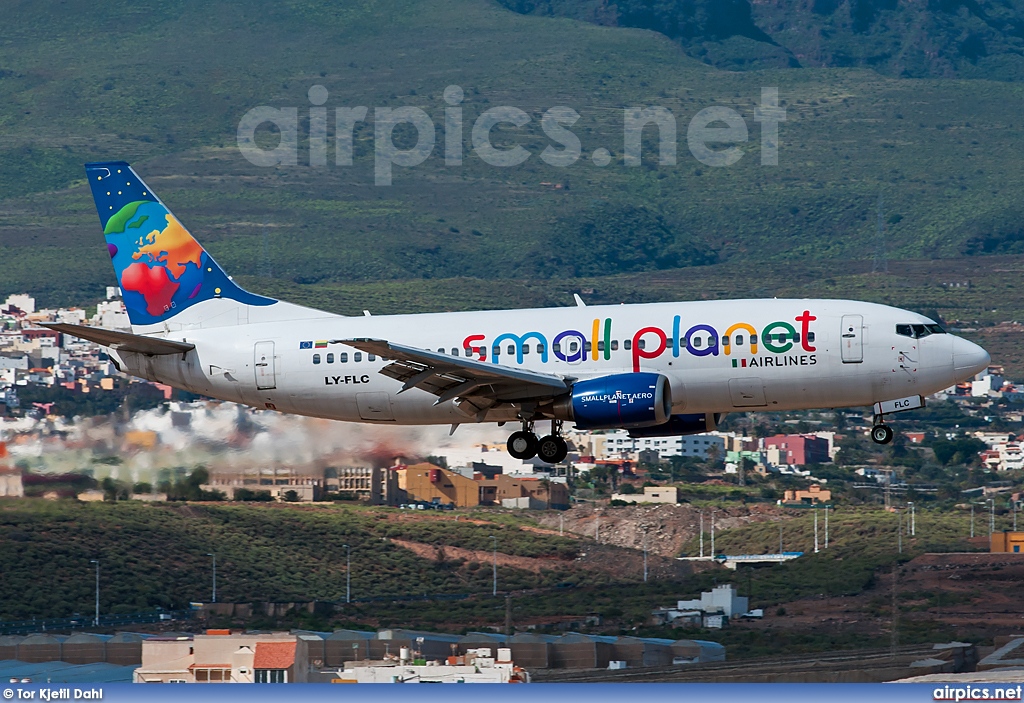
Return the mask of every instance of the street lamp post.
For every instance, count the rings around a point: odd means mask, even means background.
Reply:
[[[915,504],[912,501],[907,503],[910,509],[910,528],[909,532],[910,536],[916,536],[916,519]]]
[[[94,559],[89,562],[95,565],[95,605],[94,626],[98,627],[99,623],[100,595],[100,565],[99,561]]]
[[[814,553],[819,553],[818,525],[818,512],[816,504],[813,509],[814,521]]]
[[[493,597],[497,595],[497,569],[496,554],[497,540],[495,536],[491,535],[490,537],[492,541],[492,575],[493,579],[492,592]]]
[[[898,525],[898,552],[902,553],[903,520],[902,514],[897,509]]]
[[[345,544],[343,545],[346,550],[346,603],[351,603],[351,569],[350,546],[351,545]]]
[[[704,530],[703,511],[699,511],[699,537],[700,553],[700,557],[704,558]]]
[[[824,511],[825,515],[825,519],[824,530],[825,528],[824,543],[825,549],[828,549],[829,545],[829,506],[825,504]]]
[[[217,603],[217,582],[216,559],[216,553],[207,553],[207,555],[212,557],[212,603]]]
[[[648,563],[647,536],[645,531],[643,539],[643,578],[645,584],[648,580]]]
[[[715,545],[715,512],[713,509],[711,512],[711,533],[710,537],[711,541],[710,543],[712,560],[716,556]]]
[[[989,532],[990,540],[994,530],[994,499],[989,499],[988,501],[990,505],[990,511]]]

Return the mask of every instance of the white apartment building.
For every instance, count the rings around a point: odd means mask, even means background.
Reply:
[[[674,456],[693,456],[706,459],[711,451],[719,458],[725,458],[725,437],[717,434],[706,434],[685,436],[638,438],[630,438],[627,430],[612,430],[600,435],[594,435],[592,443],[596,460],[611,460],[627,458],[635,459],[639,452],[646,450],[656,450],[661,460]]]

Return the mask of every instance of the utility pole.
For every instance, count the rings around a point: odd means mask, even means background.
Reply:
[[[343,545],[346,550],[346,603],[351,603],[351,570],[350,547],[348,544]]]
[[[648,583],[648,555],[646,533],[645,531],[643,541],[643,577],[644,583]]]
[[[711,541],[710,545],[711,549],[711,557],[713,558],[718,555],[715,550],[715,512],[713,509],[711,512]]]
[[[892,580],[891,607],[891,656],[895,658],[898,641],[898,620],[897,597],[898,564],[893,563]]]
[[[95,607],[94,626],[98,627],[99,623],[100,601],[100,564],[98,560],[90,560],[90,563],[95,564]]]
[[[903,551],[902,546],[902,540],[903,518],[901,513],[897,509],[898,527],[898,551],[901,555]]]
[[[497,541],[495,536],[491,535],[492,545],[493,549],[492,554],[492,574],[493,578],[492,595],[497,596],[497,566],[496,555]]]
[[[505,637],[510,637],[512,633],[512,597],[510,593],[506,595],[505,629]]]
[[[217,591],[216,584],[217,586],[216,567],[216,553],[208,553],[207,556],[212,556],[212,603],[217,603]]]
[[[703,515],[703,511],[699,511],[699,518],[700,519],[699,526],[699,531],[700,557],[703,558],[704,556],[704,530]]]
[[[814,553],[819,553],[818,526],[818,512],[816,504],[813,510],[814,518]]]

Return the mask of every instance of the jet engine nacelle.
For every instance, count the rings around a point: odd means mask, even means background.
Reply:
[[[574,421],[577,429],[639,428],[660,425],[668,421],[671,415],[671,391],[668,379],[663,375],[651,373],[626,373],[575,382],[568,396],[559,399],[554,406],[554,415],[559,419]]]
[[[716,430],[722,417],[722,413],[701,413],[697,414],[682,414],[672,415],[667,422],[661,425],[630,429],[629,433],[630,437],[637,438],[678,436],[699,434]]]

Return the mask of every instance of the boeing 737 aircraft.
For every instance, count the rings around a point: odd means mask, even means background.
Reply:
[[[507,441],[514,457],[556,463],[566,458],[567,446],[561,435],[564,421],[584,430],[626,428],[635,436],[672,436],[713,431],[724,413],[874,406],[873,440],[885,444],[894,436],[883,415],[923,406],[923,397],[971,377],[989,364],[989,353],[969,341],[947,333],[934,321],[907,310],[848,300],[731,300],[586,307],[578,297],[576,307],[409,315],[345,317],[253,294],[237,286],[126,162],[86,164],[88,178],[133,332],[57,323],[48,327],[107,346],[120,371],[199,394],[265,409],[345,421],[410,425],[509,422],[521,426]],[[534,425],[550,421],[550,433],[538,439]]]

